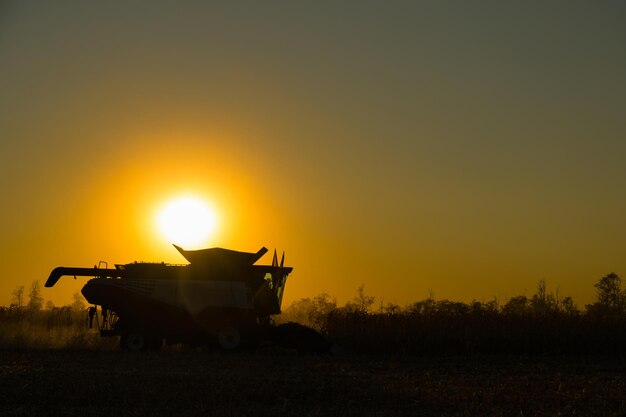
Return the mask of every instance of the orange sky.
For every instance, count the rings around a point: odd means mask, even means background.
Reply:
[[[98,262],[163,261],[181,263],[183,259],[157,232],[153,215],[170,197],[190,192],[209,200],[221,216],[217,232],[206,245],[255,252],[262,246],[286,252],[286,264],[295,267],[285,293],[285,302],[326,292],[346,302],[361,284],[379,299],[405,304],[428,296],[466,301],[533,293],[538,280],[545,279],[550,290],[572,296],[580,306],[593,300],[593,283],[611,270],[625,277],[626,149],[626,7],[620,3],[556,2],[549,5],[504,5],[497,2],[395,2],[386,6],[376,2],[293,4],[289,3],[179,4],[155,1],[144,4],[28,4],[7,1],[0,6],[0,175],[4,192],[0,213],[1,225],[0,304],[9,304],[14,287],[45,279],[55,266],[90,266]],[[66,303],[85,281],[68,279],[42,295],[58,304]]]

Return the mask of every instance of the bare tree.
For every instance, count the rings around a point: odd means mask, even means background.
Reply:
[[[624,313],[625,301],[625,295],[621,287],[621,279],[616,273],[610,273],[603,277],[594,285],[597,290],[597,301],[586,306],[588,314],[604,316],[619,316]]]
[[[24,304],[24,293],[25,289],[23,285],[22,286],[18,286],[12,293],[12,304],[19,308],[23,306]]]
[[[568,296],[564,297],[561,303],[562,311],[563,311],[567,314],[572,315],[578,315],[580,312],[574,302],[572,298]]]
[[[280,320],[294,321],[303,324],[319,329],[323,329],[328,317],[333,311],[337,309],[336,299],[332,298],[326,293],[322,293],[312,298],[305,298],[292,302],[285,310],[281,316]]]
[[[546,281],[543,279],[538,282],[537,291],[530,300],[530,304],[534,313],[540,315],[558,311],[558,287],[557,290],[557,295],[551,294],[553,293],[548,293],[547,288]]]
[[[363,283],[357,290],[357,296],[350,302],[346,304],[346,307],[351,310],[362,313],[367,313],[375,301],[375,297],[366,295]]]
[[[623,304],[623,295],[621,289],[621,279],[616,273],[611,273],[601,278],[594,286],[597,288],[598,303],[610,308],[621,308]]]
[[[29,296],[28,309],[32,311],[39,311],[43,307],[43,303],[44,299],[41,295],[41,291],[39,285],[39,281],[35,280],[31,285],[29,292]]]
[[[73,301],[71,305],[72,310],[75,311],[81,311],[85,309],[85,305],[83,296],[78,292],[73,293]]]
[[[529,308],[530,304],[528,298],[524,295],[519,295],[511,298],[506,302],[502,308],[502,312],[505,314],[518,315],[523,315],[527,314],[530,310]]]

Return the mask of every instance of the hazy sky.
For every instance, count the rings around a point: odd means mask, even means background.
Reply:
[[[0,210],[0,304],[9,304],[13,288],[39,280],[42,284],[55,266],[90,266],[101,260],[120,264],[137,260],[185,262],[155,230],[153,213],[173,196],[190,192],[210,201],[220,215],[218,231],[206,245],[256,252],[261,246],[286,251],[286,263],[295,268],[286,289],[285,302],[327,291],[345,303],[362,283],[369,294],[401,304],[425,298],[431,289],[436,297],[466,301],[533,293],[540,278],[581,305],[594,298],[594,283],[611,270],[626,278],[626,6],[624,2],[345,1],[163,2],[0,1],[0,172],[3,194]],[[42,296],[63,304],[86,280],[64,280]]]

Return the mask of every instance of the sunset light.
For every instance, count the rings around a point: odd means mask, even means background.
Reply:
[[[199,198],[191,196],[185,196],[172,199],[158,211],[156,219],[158,229],[162,236],[170,243],[181,245],[185,248],[189,248],[206,245],[207,242],[214,233],[216,228],[216,216],[215,212],[206,202]]]
[[[626,278],[626,166],[626,81],[626,2],[444,2],[316,2],[161,2],[83,2],[0,2],[0,172],[5,192],[1,213],[0,308],[26,303],[33,280],[43,284],[53,268],[64,265],[91,266],[100,262],[184,262],[173,243],[187,250],[219,248],[249,253],[266,246],[271,252],[255,264],[271,264],[274,249],[295,269],[285,292],[284,305],[326,294],[346,304],[363,285],[379,310],[389,303],[408,307],[424,297],[463,302],[496,300],[499,306],[523,293],[530,298],[539,280],[573,300],[582,308],[596,300],[596,280],[612,272]],[[65,280],[41,294],[51,307],[71,304],[87,280]]]
[[[0,415],[161,415],[303,415],[407,416],[626,415],[626,1],[207,1],[0,1],[0,178],[3,194],[0,210]]]

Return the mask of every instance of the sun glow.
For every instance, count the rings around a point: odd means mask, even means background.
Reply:
[[[202,199],[191,196],[182,196],[174,199],[168,202],[158,213],[156,219],[158,228],[163,237],[167,239],[169,243],[177,244],[187,249],[199,246],[206,245],[209,239],[215,232],[217,221],[215,211]]]

